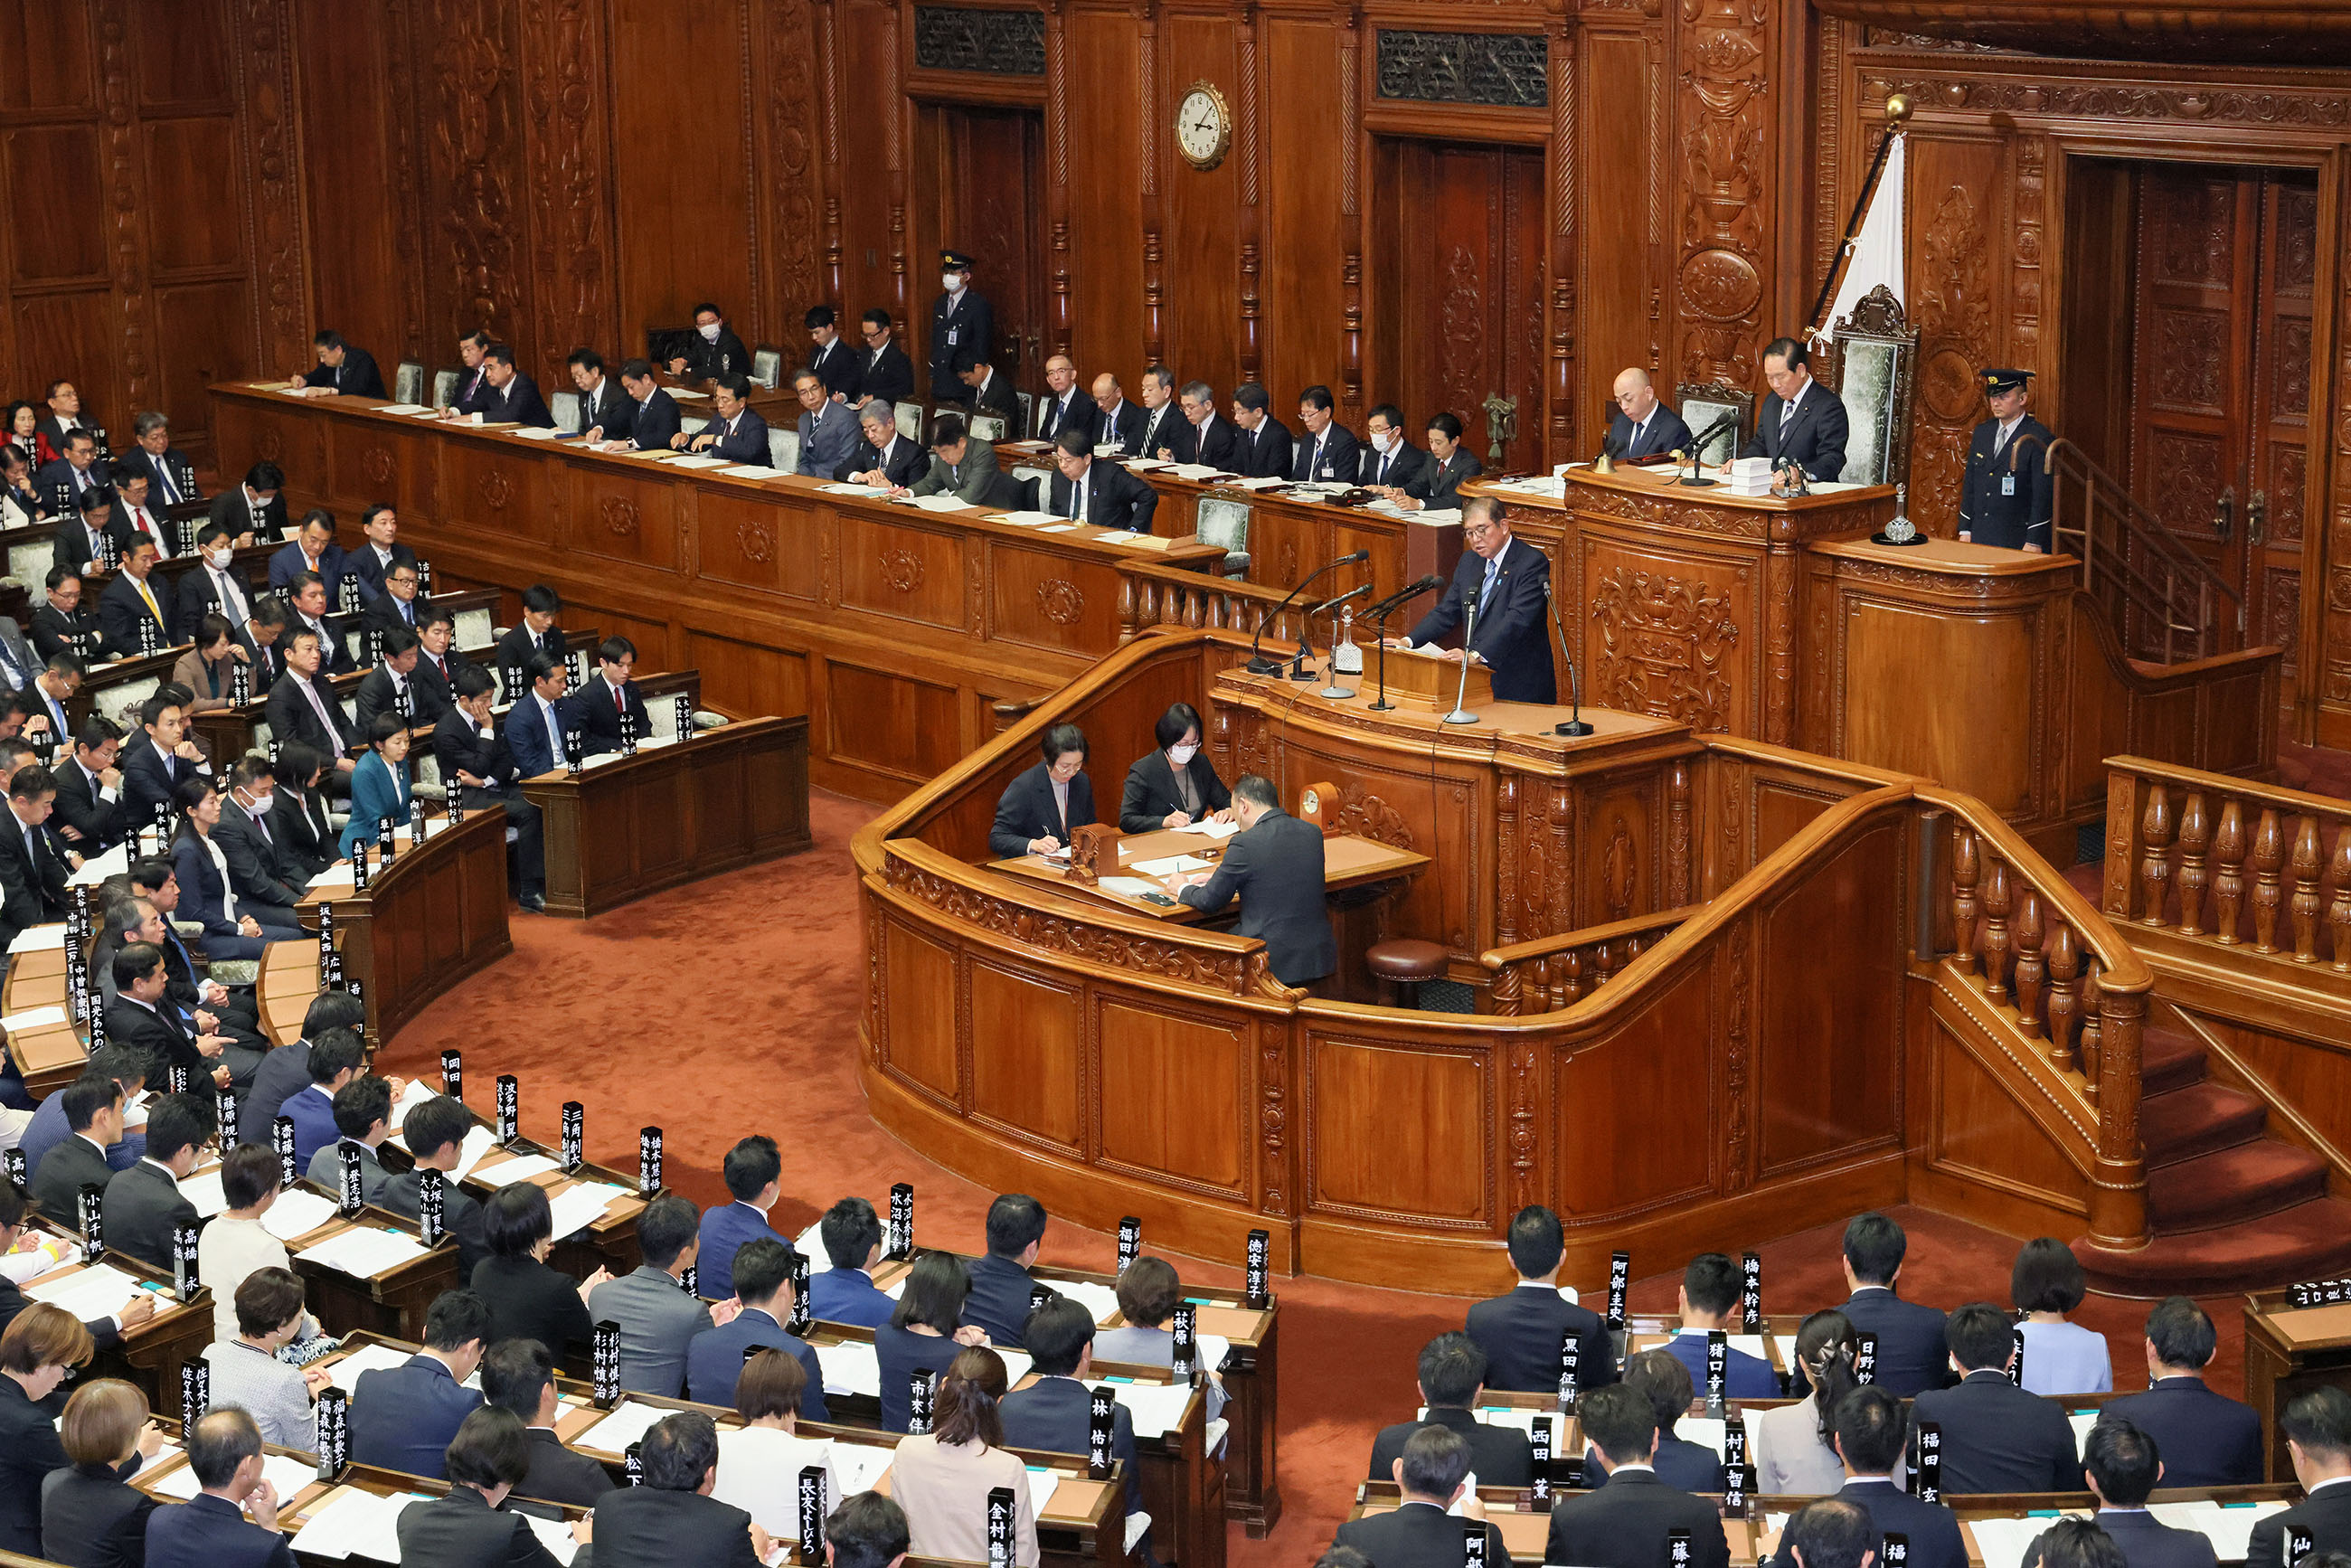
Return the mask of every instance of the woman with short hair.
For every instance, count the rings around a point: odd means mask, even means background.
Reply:
[[[128,1479],[160,1452],[165,1437],[152,1419],[145,1395],[135,1385],[120,1379],[99,1379],[76,1389],[58,1424],[61,1444],[72,1468],[51,1471],[44,1479],[41,1495],[42,1556],[70,1568],[136,1568],[143,1563],[147,1520],[161,1500],[128,1483]]]

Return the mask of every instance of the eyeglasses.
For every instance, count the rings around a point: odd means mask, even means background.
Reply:
[[[1464,524],[1463,532],[1465,538],[1475,539],[1495,531],[1495,525],[1488,523]]]

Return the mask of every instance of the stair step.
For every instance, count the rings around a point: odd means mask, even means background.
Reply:
[[[2141,1134],[2148,1167],[2173,1165],[2259,1138],[2266,1126],[2266,1107],[2258,1099],[2209,1082],[2201,1082],[2142,1101]]]
[[[2206,1051],[2200,1040],[2189,1030],[2161,1025],[2148,1025],[2142,1033],[2142,1099],[2148,1098],[2186,1087],[2203,1079],[2206,1072]]]
[[[2323,1160],[2306,1150],[2276,1141],[2255,1140],[2149,1171],[2147,1196],[2150,1228],[2166,1235],[2250,1221],[2325,1196],[2327,1171]]]
[[[2097,1248],[2085,1236],[2072,1243],[2092,1290],[2116,1296],[2154,1299],[2177,1293],[2207,1296],[2278,1288],[2305,1279],[2334,1277],[2351,1270],[2351,1200],[2320,1197],[2266,1217],[2257,1224],[2229,1225],[2183,1233],[2157,1235],[2144,1249],[2116,1253]]]

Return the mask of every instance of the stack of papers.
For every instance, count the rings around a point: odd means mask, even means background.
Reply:
[[[68,886],[98,885],[109,877],[128,871],[128,845],[118,846],[86,861],[82,867],[68,877]]]
[[[365,1226],[355,1226],[297,1254],[298,1259],[365,1279],[371,1278],[426,1254],[426,1250],[417,1239],[402,1233]]]
[[[410,1504],[431,1500],[421,1494],[404,1492],[383,1496],[347,1488],[314,1513],[289,1543],[297,1553],[345,1561],[355,1555],[379,1561],[398,1560],[397,1528],[400,1516]]]
[[[143,1289],[137,1279],[110,1264],[101,1264],[62,1276],[36,1281],[23,1287],[23,1294],[33,1301],[57,1306],[80,1322],[92,1322],[120,1311],[136,1296],[155,1294]]]
[[[281,1506],[318,1479],[315,1466],[285,1455],[263,1454],[263,1478],[275,1487]],[[184,1501],[192,1500],[202,1490],[201,1483],[191,1465],[180,1465],[155,1483],[152,1490],[158,1494]]]
[[[1132,869],[1147,876],[1163,877],[1178,873],[1188,873],[1208,869],[1210,862],[1186,854],[1134,862]],[[1102,1291],[1109,1295],[1114,1309],[1116,1293],[1100,1286],[1074,1286],[1068,1282],[1059,1282],[1057,1286],[1063,1293],[1075,1295],[1081,1290]],[[1104,1311],[1096,1310],[1097,1321],[1107,1314]]]
[[[408,403],[380,404],[376,412],[388,414],[411,415],[438,412],[424,405]]]
[[[526,1153],[509,1157],[482,1171],[482,1181],[494,1187],[504,1187],[560,1168],[558,1161],[542,1155]]]
[[[355,872],[350,864],[346,863],[329,867],[315,874],[307,884],[308,889],[355,888]]]
[[[298,1189],[282,1189],[261,1219],[264,1229],[282,1242],[289,1242],[328,1223],[337,1214],[337,1203],[322,1195]]]
[[[1130,1412],[1134,1431],[1137,1437],[1161,1437],[1179,1425],[1193,1391],[1184,1384],[1150,1384],[1098,1380],[1089,1385],[1090,1388],[1107,1388],[1118,1402]]]
[[[1290,483],[1283,476],[1275,476],[1244,478],[1238,481],[1235,487],[1251,491],[1263,491],[1283,486]]]
[[[818,486],[820,493],[872,497],[887,495],[887,489],[874,486],[835,482]]]
[[[2033,1542],[2063,1515],[2053,1513],[2021,1519],[1971,1520],[1966,1522],[1982,1556],[1984,1568],[2022,1568]],[[2085,1513],[2077,1512],[2071,1517],[2088,1517]]]
[[[977,504],[966,502],[952,495],[934,494],[913,497],[913,504],[919,508],[933,512],[952,513],[982,510]]]
[[[735,465],[722,469],[725,474],[733,476],[759,479],[769,479],[786,476],[788,471],[763,465]]]
[[[549,1554],[566,1568],[574,1561],[580,1544],[574,1536],[569,1523],[526,1514],[521,1515]]]
[[[1131,471],[1146,472],[1168,468],[1174,465],[1169,463],[1156,458],[1136,457],[1124,460],[1123,465]]]
[[[0,1030],[11,1034],[65,1024],[68,1020],[66,1009],[61,1006],[44,1006],[0,1017]]]
[[[1123,530],[1099,533],[1093,536],[1097,542],[1148,548],[1154,544],[1154,537]]]
[[[1216,477],[1224,471],[1210,465],[1196,464],[1178,463],[1172,465],[1172,471],[1176,476],[1188,480],[1202,481]]]
[[[1051,1469],[1030,1466],[1027,1469],[1032,1519],[1041,1518],[1048,1503],[1057,1490],[1060,1480],[1059,1474]]]
[[[625,1398],[601,1419],[580,1433],[575,1445],[613,1454],[623,1453],[629,1444],[639,1441],[652,1427],[675,1412]]]
[[[856,1395],[878,1398],[880,1394],[880,1371],[877,1355],[869,1342],[845,1342],[820,1345],[818,1352],[825,1390],[829,1394]]]
[[[66,927],[63,923],[29,926],[19,933],[6,949],[11,955],[40,951],[63,950],[66,939]]]
[[[887,1446],[841,1441],[833,1443],[831,1464],[844,1498],[872,1490],[889,1468],[894,1457],[894,1448]]]
[[[629,756],[620,751],[609,751],[584,758],[583,770],[591,770],[602,766],[630,759]],[[642,753],[675,744],[676,736],[664,737],[650,737],[639,739],[636,751]]]
[[[220,1166],[216,1164],[207,1169],[193,1173],[178,1183],[180,1195],[194,1207],[200,1219],[207,1219],[225,1210],[226,1206]]]
[[[1165,894],[1165,889],[1159,884],[1142,878],[1117,876],[1105,876],[1101,878],[1097,885],[1103,892],[1128,898],[1141,898],[1152,893]]]
[[[703,455],[681,455],[672,460],[674,465],[693,469],[706,469],[729,466],[729,460]]]
[[[601,1220],[610,1203],[614,1199],[624,1195],[625,1189],[610,1184],[584,1180],[569,1187],[551,1197],[552,1236],[562,1239]]]
[[[405,1365],[413,1358],[411,1353],[379,1344],[368,1344],[360,1347],[329,1364],[327,1368],[332,1379],[332,1385],[343,1391],[348,1396],[353,1392],[360,1376],[369,1371],[392,1369]]]
[[[463,1180],[496,1145],[492,1128],[477,1124],[464,1136],[458,1166],[446,1178],[452,1182]],[[406,1147],[402,1134],[395,1133],[386,1142],[405,1151]]]
[[[1178,832],[1200,835],[1217,841],[1228,838],[1239,831],[1238,823],[1230,821],[1218,821],[1212,819],[1203,819],[1171,831]]]
[[[566,434],[550,427],[524,427],[516,429],[513,433],[517,437],[538,440],[555,440],[566,438]]]
[[[2150,1511],[2160,1523],[2202,1533],[2211,1542],[2216,1557],[2224,1561],[2240,1561],[2246,1557],[2251,1530],[2257,1521],[2291,1506],[2284,1500],[2226,1504],[2207,1500],[2150,1504]]]
[[[1014,510],[1002,515],[1002,521],[1019,527],[1038,527],[1061,521],[1052,514],[1033,510]]]
[[[1430,509],[1425,507],[1412,516],[1420,523],[1451,526],[1458,525],[1462,519],[1461,510],[1457,507]]]
[[[1075,531],[1081,525],[1069,522],[1056,522],[1040,526],[1038,531],[1044,533],[1062,533]]]
[[[1086,1306],[1099,1326],[1119,1311],[1116,1292],[1112,1287],[1094,1282],[1049,1280],[1044,1282],[1052,1290]],[[1187,870],[1203,868],[1206,862],[1192,862],[1182,868]],[[1135,869],[1149,871],[1147,866]],[[1187,861],[1189,857],[1177,857]]]

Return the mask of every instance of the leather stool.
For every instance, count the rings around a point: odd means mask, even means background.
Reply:
[[[1447,971],[1447,953],[1440,945],[1428,941],[1406,938],[1384,941],[1373,946],[1366,954],[1366,967],[1375,978],[1394,988],[1399,1008],[1416,1009],[1419,986],[1425,982],[1442,978]]]

